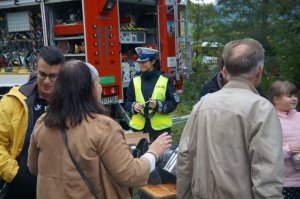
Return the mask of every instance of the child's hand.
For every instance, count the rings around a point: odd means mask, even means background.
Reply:
[[[296,144],[289,144],[289,147],[292,154],[299,153],[300,153],[300,145]]]

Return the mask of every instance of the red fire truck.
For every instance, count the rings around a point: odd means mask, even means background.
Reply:
[[[66,59],[78,59],[86,61],[92,64],[98,69],[103,89],[103,100],[104,104],[120,103],[124,102],[124,92],[131,78],[139,68],[136,61],[137,57],[134,49],[139,46],[155,48],[159,50],[162,70],[174,78],[175,85],[178,90],[182,90],[183,75],[188,76],[191,70],[191,41],[188,35],[187,4],[186,0],[85,0],[1,0],[0,6],[0,85],[8,87],[26,82],[28,73],[34,70],[34,65],[39,48],[43,46],[51,45],[59,47],[65,54]]]

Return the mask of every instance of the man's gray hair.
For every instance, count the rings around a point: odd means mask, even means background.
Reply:
[[[255,72],[256,70],[259,66],[263,66],[264,60],[264,52],[265,52],[261,44],[257,41],[253,39],[249,38],[244,38],[246,39],[235,40],[230,42],[225,45],[222,56],[224,60],[224,64],[230,76],[234,76],[247,75],[251,76],[256,73]]]

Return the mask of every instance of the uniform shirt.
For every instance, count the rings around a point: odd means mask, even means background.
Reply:
[[[157,101],[157,104],[155,109],[153,110],[156,112],[165,113],[169,113],[175,110],[179,102],[179,97],[177,92],[174,86],[173,87],[173,82],[174,81],[169,78],[169,80],[167,84],[166,95],[166,100],[164,101]],[[156,83],[161,73],[155,69],[151,71],[146,73],[139,73],[136,75],[140,75],[142,83],[141,84],[142,93],[145,101],[148,101],[151,97]],[[126,95],[127,97],[125,105],[125,109],[131,114],[137,114],[134,110],[133,108],[136,102],[135,92],[134,89],[133,81],[132,79],[127,90]],[[157,131],[152,128],[150,123],[150,119],[146,118],[145,126],[143,130],[144,132],[149,133],[152,138],[152,139],[156,139],[156,137],[160,135],[162,132],[167,132],[165,131],[171,132],[170,128]],[[145,114],[147,114],[149,109],[148,103],[144,109]],[[133,129],[133,131],[138,131],[135,129]]]
[[[33,92],[34,92],[32,104],[33,122],[33,124],[35,124],[39,117],[44,113],[45,113],[48,108],[48,102],[44,99],[40,98],[36,87]],[[19,160],[19,166],[22,167],[24,167],[23,166],[27,168],[27,161],[22,161],[23,158],[27,159],[27,155],[30,142],[30,138],[32,133],[32,129],[26,133],[25,139],[22,151],[17,159]],[[27,171],[24,172],[28,173]],[[21,160],[18,159],[22,158],[21,159]],[[25,165],[22,165],[23,164]]]
[[[48,107],[48,102],[44,99],[40,98],[36,87],[34,91],[34,95],[32,103],[33,123],[34,125],[38,119],[41,115],[47,111]],[[30,131],[26,133],[25,140],[22,152],[21,153],[22,155],[25,151],[27,153],[30,141],[30,137],[31,137],[32,130],[30,130]]]

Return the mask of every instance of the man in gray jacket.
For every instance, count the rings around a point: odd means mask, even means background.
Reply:
[[[181,199],[189,198],[214,199],[251,199],[282,198],[283,173],[284,169],[282,146],[282,135],[280,123],[277,117],[276,112],[271,103],[259,95],[255,88],[259,85],[262,75],[264,59],[264,50],[260,43],[253,39],[248,38],[230,42],[226,44],[222,55],[225,63],[224,71],[229,81],[221,90],[203,97],[194,107],[182,135],[179,146],[179,151],[177,163],[177,197]]]

